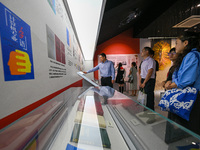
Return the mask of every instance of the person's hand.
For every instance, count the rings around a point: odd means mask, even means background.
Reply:
[[[142,84],[140,83],[142,82],[139,82],[139,86],[140,88]]]
[[[177,88],[176,82],[175,84],[174,82],[172,83],[167,86],[166,87],[167,90],[174,88]]]
[[[143,85],[142,83],[140,87],[143,88],[145,87],[145,83],[143,83]]]
[[[87,74],[87,72],[82,72],[85,74]]]
[[[114,80],[112,80],[112,84],[114,84]]]
[[[168,90],[169,89],[171,89],[171,86],[170,86],[172,82],[173,81],[167,81],[165,85],[164,84],[164,88]]]
[[[164,89],[165,87],[166,81],[162,81],[161,85]]]

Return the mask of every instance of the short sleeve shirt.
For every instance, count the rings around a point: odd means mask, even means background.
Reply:
[[[149,68],[150,69],[153,69],[153,72],[151,76],[152,79],[155,79],[156,63],[155,60],[149,56],[150,57],[148,57],[145,59],[143,61],[141,65],[141,75],[140,73],[141,77],[141,78],[145,79],[148,73]]]

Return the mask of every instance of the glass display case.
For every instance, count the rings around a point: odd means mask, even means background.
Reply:
[[[23,149],[31,149],[74,150],[104,150],[108,149],[117,150],[124,150],[128,149],[135,150],[175,150],[196,149],[200,149],[200,136],[192,132],[170,120],[151,110],[142,105],[135,100],[128,97],[109,87],[106,86],[92,87],[84,88],[79,87],[75,88],[71,88],[41,106],[0,131],[0,150]]]

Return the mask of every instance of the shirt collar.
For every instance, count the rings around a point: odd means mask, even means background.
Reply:
[[[194,48],[190,51],[197,51],[197,48]]]
[[[107,59],[104,63],[108,62],[108,61]]]
[[[148,56],[147,58],[142,61],[146,61],[152,57]]]
[[[101,62],[101,63],[105,63],[109,61],[107,59],[105,62]]]

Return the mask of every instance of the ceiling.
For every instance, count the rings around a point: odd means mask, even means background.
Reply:
[[[133,28],[133,37],[137,38],[158,37],[172,37],[177,36],[178,33],[184,30],[194,30],[198,32],[200,29],[198,25],[190,29],[175,29],[171,27],[192,15],[200,15],[200,8],[198,5],[200,2],[200,0],[107,0],[104,14],[99,35],[98,41],[97,45],[98,45],[121,33],[129,28]]]

